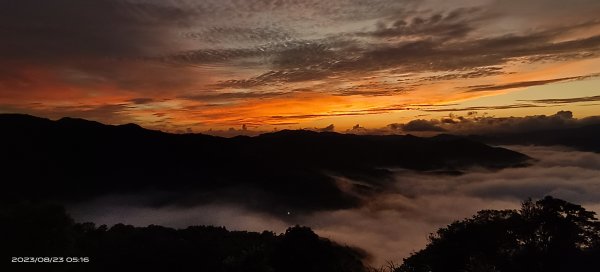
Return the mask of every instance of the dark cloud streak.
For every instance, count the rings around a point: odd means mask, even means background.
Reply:
[[[600,101],[600,96],[588,96],[586,97],[564,98],[552,98],[548,99],[526,100],[520,100],[522,101],[535,103],[544,104],[569,104],[574,103],[591,102],[595,102]]]
[[[469,90],[466,92],[474,92],[493,91],[510,89],[527,87],[544,85],[553,83],[574,81],[583,80],[594,78],[600,76],[600,74],[591,74],[587,75],[572,77],[567,77],[544,80],[514,82],[506,84],[492,85],[488,85],[468,86]]]

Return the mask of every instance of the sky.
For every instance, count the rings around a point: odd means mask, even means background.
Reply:
[[[90,1],[68,0],[0,0],[0,112],[23,113],[55,119],[67,116],[84,118],[110,124],[138,123],[144,127],[172,132],[197,132],[217,134],[238,134],[300,128],[329,128],[340,132],[383,128],[417,119],[429,121],[460,115],[492,116],[497,118],[553,115],[562,110],[570,110],[578,119],[600,114],[600,1],[594,0],[454,0],[333,0],[329,1],[311,0],[98,0]]]

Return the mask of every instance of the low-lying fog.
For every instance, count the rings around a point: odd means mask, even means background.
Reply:
[[[376,195],[368,197],[364,205],[358,208],[314,213],[309,215],[295,215],[294,211],[278,216],[251,210],[232,204],[214,204],[191,207],[170,206],[158,208],[151,208],[143,204],[150,196],[114,196],[100,198],[80,205],[68,207],[69,211],[78,222],[87,221],[109,225],[121,223],[143,226],[151,224],[182,228],[191,225],[219,225],[231,230],[241,230],[258,231],[269,230],[279,233],[284,231],[288,226],[296,224],[310,226],[320,235],[341,243],[362,248],[372,255],[371,263],[375,266],[389,261],[401,262],[403,258],[425,246],[429,234],[453,221],[468,217],[483,209],[513,209],[518,207],[522,201],[529,197],[535,198],[550,195],[582,205],[589,210],[600,211],[600,154],[577,151],[562,147],[510,146],[506,148],[524,153],[538,160],[531,167],[506,169],[492,172],[480,169],[474,169],[460,176],[436,175],[426,175],[408,171],[396,171],[394,184]]]

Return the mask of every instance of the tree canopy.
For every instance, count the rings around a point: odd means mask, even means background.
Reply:
[[[519,210],[482,210],[471,218],[455,222],[431,235],[429,245],[405,259],[403,264],[395,272],[479,271],[526,271],[530,272],[537,271],[594,271],[600,264],[600,224],[592,211],[588,211],[579,205],[548,196],[537,201],[529,200],[525,201]]]
[[[60,206],[31,204],[0,205],[0,252],[3,257],[0,266],[0,271],[32,271],[36,270],[53,271],[161,271],[270,272],[284,271],[289,272],[360,272],[368,270],[363,263],[364,251],[337,244],[320,237],[307,227],[295,226],[289,228],[282,234],[267,232],[229,231],[223,227],[201,226],[191,226],[184,229],[175,229],[154,225],[142,227],[120,224],[109,227],[105,225],[97,226],[93,223],[75,223]],[[10,264],[10,256],[37,256],[89,257],[89,263],[15,264],[15,268],[4,270],[2,266]]]
[[[157,271],[217,271],[314,272],[321,271],[336,272],[370,271],[364,263],[366,253],[358,249],[340,245],[320,237],[307,227],[295,226],[288,229],[285,233],[230,231],[222,227],[198,226],[176,229],[153,225],[142,227],[120,224],[109,227],[92,223],[75,223],[60,206],[32,204],[12,204],[0,206],[0,251],[3,256],[65,256],[90,257],[90,263],[68,264],[52,264],[50,271],[104,271],[108,270]],[[400,272],[522,272],[596,271],[600,264],[600,225],[593,212],[563,200],[548,196],[536,201],[526,200],[518,210],[483,210],[470,218],[455,222],[430,235],[430,242],[424,249],[414,253],[399,267],[392,265],[381,270]],[[28,269],[32,266],[19,266]]]

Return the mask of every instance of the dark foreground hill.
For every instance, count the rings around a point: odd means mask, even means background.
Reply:
[[[445,135],[431,138],[420,138],[412,136],[364,136],[306,131],[283,131],[252,137],[223,138],[199,134],[171,134],[145,129],[133,124],[113,126],[80,119],[64,118],[56,121],[24,115],[2,114],[0,118],[0,168],[3,189],[1,198],[5,200],[39,199],[63,202],[78,201],[109,194],[128,194],[146,192],[160,192],[162,197],[155,205],[168,203],[191,204],[213,201],[234,201],[249,206],[261,206],[271,212],[282,213],[291,210],[298,212],[320,209],[340,208],[358,205],[359,200],[354,193],[341,190],[336,183],[335,176],[366,182],[374,187],[390,178],[389,168],[405,168],[419,171],[438,170],[458,170],[470,167],[500,168],[522,165],[530,158],[522,154],[507,149],[491,147],[465,138]]]
[[[310,228],[297,226],[289,228],[283,235],[270,232],[229,231],[222,227],[194,226],[183,229],[174,229],[153,225],[146,227],[136,227],[128,225],[118,224],[109,228],[105,225],[96,226],[92,223],[74,223],[61,207],[49,205],[11,205],[0,207],[0,257],[0,270],[7,271],[167,271],[274,272],[356,272],[367,271],[363,261],[365,254],[360,250],[342,246],[316,235]]]

